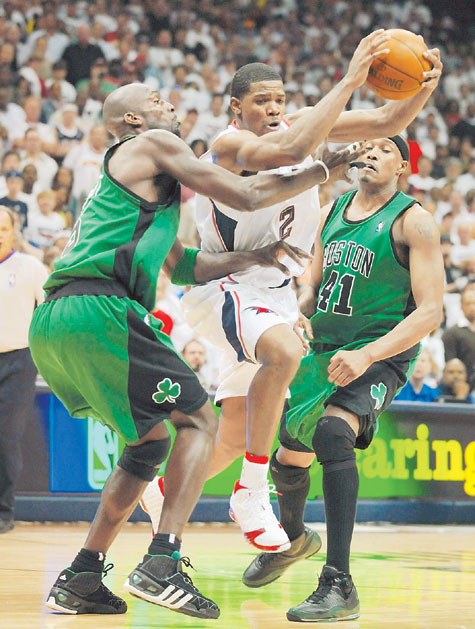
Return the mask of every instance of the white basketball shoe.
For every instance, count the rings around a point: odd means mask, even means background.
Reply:
[[[159,476],[154,478],[148,485],[144,491],[140,500],[139,503],[141,507],[150,517],[152,526],[152,535],[154,536],[158,528],[160,520],[164,499],[163,477]]]
[[[239,481],[236,481],[234,491],[230,499],[229,515],[240,527],[247,541],[255,547],[262,551],[273,553],[284,551],[290,548],[289,538],[275,516],[270,503],[270,489],[267,481],[256,489],[251,490],[241,485]]]

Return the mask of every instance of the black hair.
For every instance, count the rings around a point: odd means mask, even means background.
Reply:
[[[246,94],[250,92],[250,85],[253,83],[263,81],[282,81],[281,77],[273,68],[266,64],[262,63],[250,63],[243,66],[236,71],[233,78],[231,86],[231,97],[240,99]]]

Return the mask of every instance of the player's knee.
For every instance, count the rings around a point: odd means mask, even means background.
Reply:
[[[308,490],[310,483],[309,467],[298,467],[283,465],[277,459],[277,449],[273,454],[270,461],[270,472],[276,487],[277,491],[283,493],[284,491],[295,490],[305,488]]]
[[[327,472],[346,468],[354,465],[356,457],[354,450],[356,439],[356,435],[348,423],[339,417],[335,416],[324,416],[318,423],[313,438],[312,443],[316,456],[318,460]]]
[[[217,432],[218,424],[218,418],[211,404],[207,400],[206,404],[196,411],[187,415],[187,419],[185,423],[181,423],[182,426],[194,428],[209,435],[214,440]]]
[[[291,330],[291,334],[284,334],[282,339],[272,345],[267,347],[265,352],[260,359],[262,364],[275,370],[276,374],[280,374],[287,379],[293,378],[299,366],[302,356],[302,347],[300,341],[296,335]]]
[[[117,465],[129,473],[145,481],[151,481],[156,475],[158,466],[166,459],[170,445],[170,438],[169,437],[159,440],[149,441],[136,446],[125,446]]]

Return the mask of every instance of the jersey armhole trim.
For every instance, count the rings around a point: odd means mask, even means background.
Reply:
[[[166,201],[161,204],[154,202],[150,202],[135,193],[119,181],[110,173],[109,166],[109,161],[112,156],[121,145],[127,141],[133,139],[138,136],[131,136],[111,147],[107,152],[104,159],[103,168],[106,178],[123,192],[139,203],[141,208],[142,208],[146,211],[157,211],[169,207],[173,202],[177,194],[177,188],[180,189],[180,184],[177,180],[175,188],[170,194]]]
[[[396,244],[394,240],[393,231],[394,225],[397,219],[399,218],[406,212],[414,205],[418,203],[418,201],[414,199],[411,199],[407,206],[400,210],[394,219],[392,223],[391,227],[389,231],[391,249],[393,253],[395,259],[398,264],[405,270],[409,271],[409,265],[406,265],[400,258],[397,252]]]

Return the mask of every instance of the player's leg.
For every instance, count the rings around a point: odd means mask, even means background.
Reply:
[[[322,466],[327,535],[327,559],[319,580],[319,586],[304,602],[288,611],[287,618],[294,621],[305,621],[331,619],[348,620],[359,616],[359,600],[349,570],[350,547],[356,512],[358,485],[358,474],[354,449],[357,436],[360,430],[360,421],[357,415],[337,406],[329,404],[317,425],[313,441],[316,456]]]
[[[6,533],[14,527],[14,499],[15,487],[22,468],[21,438],[27,422],[32,421],[35,386],[36,369],[31,358],[30,352],[28,348],[0,354],[0,533]]]
[[[318,589],[301,604],[289,610],[287,619],[297,621],[339,620],[359,617],[359,600],[349,570],[350,548],[356,512],[358,485],[358,474],[354,447],[367,448],[374,433],[376,418],[386,409],[405,380],[410,355],[407,359],[398,358],[373,364],[363,375],[346,386],[337,388],[327,399],[322,419],[317,423],[312,442],[318,461],[322,464],[327,533],[327,561],[320,576]]]
[[[246,446],[246,396],[250,383],[259,366],[252,363],[239,363],[234,356],[225,356],[220,369],[222,378],[214,400],[220,405],[221,409],[215,445],[207,478],[211,478],[226,468],[238,457],[244,454]],[[164,478],[160,476],[153,479],[146,488],[140,500],[141,507],[150,517],[152,524],[152,531],[157,531],[160,520],[164,498]]]
[[[260,366],[250,385],[247,410],[247,438],[246,451],[240,479],[236,486],[230,502],[230,514],[239,524],[246,538],[256,547],[268,552],[277,552],[288,549],[290,545],[287,535],[274,516],[270,502],[267,478],[269,466],[269,455],[283,408],[287,389],[298,368],[302,354],[301,341],[286,322],[267,328],[257,340],[255,353]]]
[[[234,460],[244,454],[246,447],[246,407],[247,401],[245,396],[225,398],[221,403],[221,410],[216,438],[216,442],[208,474],[208,478],[212,478],[228,467]]]
[[[289,549],[279,553],[262,553],[256,557],[243,574],[243,583],[249,587],[261,587],[279,578],[285,571],[289,567],[296,562],[311,556],[320,550],[322,543],[318,534],[304,525],[304,512],[310,484],[310,466],[314,459],[314,454],[312,450],[289,435],[286,431],[285,410],[281,420],[279,435],[279,440],[282,445],[274,452],[270,462],[270,471],[277,492],[279,508],[279,519],[281,524],[288,536],[291,544]]]

